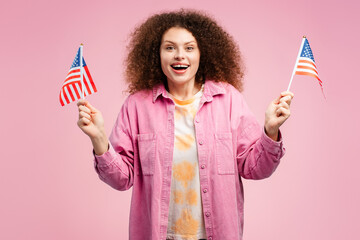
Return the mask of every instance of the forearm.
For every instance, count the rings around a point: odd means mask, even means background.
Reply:
[[[90,138],[93,146],[94,151],[96,155],[101,155],[108,151],[109,147],[109,142],[108,137],[107,137],[105,132],[103,132],[98,135],[98,136]]]

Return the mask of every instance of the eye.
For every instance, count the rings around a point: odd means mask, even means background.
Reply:
[[[164,49],[169,50],[174,50],[174,47],[172,46],[168,46]]]
[[[194,50],[194,47],[190,46],[186,48],[188,49],[186,50],[190,51]]]

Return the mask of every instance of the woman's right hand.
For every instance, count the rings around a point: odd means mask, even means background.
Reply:
[[[79,112],[79,119],[77,123],[77,124],[81,130],[91,138],[95,138],[101,135],[104,131],[104,121],[101,112],[99,111],[91,105],[88,101],[84,100],[79,100],[77,104]]]
[[[100,155],[108,150],[108,139],[105,132],[104,125],[104,120],[100,111],[93,107],[88,101],[84,100],[78,100],[77,104],[79,112],[79,119],[77,123],[79,127],[85,134],[89,136],[93,144],[95,154]]]

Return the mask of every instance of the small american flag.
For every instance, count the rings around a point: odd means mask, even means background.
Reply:
[[[304,37],[304,43],[297,63],[295,75],[306,75],[314,77],[317,79],[322,89],[322,82],[319,77],[318,74],[317,69],[312,51],[309,44],[308,40]]]
[[[74,60],[67,75],[66,79],[64,82],[60,92],[59,99],[62,106],[66,105],[79,99],[82,97],[82,85],[84,85],[84,96],[87,96],[97,91],[96,87],[91,76],[87,66],[83,57],[82,56],[83,76],[83,84],[81,81],[80,54],[81,56],[81,47],[80,47]]]

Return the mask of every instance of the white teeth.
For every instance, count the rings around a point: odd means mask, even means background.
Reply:
[[[188,65],[171,65],[174,67],[188,67]]]

